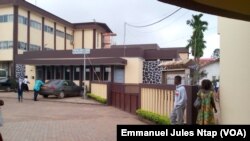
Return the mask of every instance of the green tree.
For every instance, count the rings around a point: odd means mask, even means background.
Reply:
[[[191,37],[192,38],[188,40],[188,44],[186,47],[186,48],[191,50],[192,55],[194,56],[194,60],[197,66],[194,72],[193,82],[196,83],[198,82],[199,78],[199,60],[203,55],[203,51],[206,47],[205,45],[206,41],[204,41],[204,36],[203,32],[204,32],[207,30],[208,22],[200,20],[202,19],[200,18],[204,15],[202,14],[198,14],[200,15],[193,15],[191,20],[189,20],[188,19],[187,24],[192,27],[193,31],[193,33]]]

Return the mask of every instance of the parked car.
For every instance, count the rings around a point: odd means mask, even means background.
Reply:
[[[8,79],[4,82],[0,82],[0,90],[3,90],[8,92],[13,91],[17,92],[15,91],[17,91],[18,81],[15,79],[10,78]]]
[[[54,95],[58,97],[59,98],[63,98],[67,96],[80,96],[82,95],[84,90],[83,87],[76,85],[73,81],[67,80],[51,80],[47,82],[40,88],[39,94],[46,98],[50,95]]]

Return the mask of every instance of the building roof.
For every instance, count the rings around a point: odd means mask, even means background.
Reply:
[[[163,68],[170,69],[177,69],[184,68],[188,68],[193,65],[195,65],[195,62],[191,59],[187,59],[183,60],[178,60],[161,62],[158,66],[165,67]]]
[[[161,48],[157,45],[159,44],[132,44],[128,45],[112,45],[111,48],[125,48],[123,47],[128,48],[134,48],[149,49],[159,49]]]
[[[33,11],[39,14],[40,14],[46,18],[48,18],[58,22],[59,23],[63,24],[69,27],[79,29],[86,28],[90,28],[97,27],[95,28],[103,30],[107,32],[112,32],[110,28],[104,23],[95,22],[79,23],[72,23],[57,16],[36,6],[30,3],[25,1],[26,0],[0,0],[0,5],[13,5],[22,7],[31,11]]]
[[[107,32],[112,33],[111,29],[104,23],[96,22],[88,22],[86,23],[73,23],[74,29],[78,29],[91,28],[98,28]]]
[[[116,48],[112,47],[114,48],[92,49],[88,55],[87,53],[86,57],[94,61],[96,61],[96,63],[103,60],[101,64],[105,65],[113,63],[115,64],[121,64],[125,65],[126,63],[125,59],[122,58],[125,57],[134,57],[141,58],[147,60],[170,60],[177,59],[178,57],[178,49],[182,49],[181,48],[173,49],[167,50],[169,49],[160,49],[162,48],[150,49],[152,48],[147,49],[139,47],[127,47],[129,48],[119,47]],[[57,51],[51,50],[53,51],[41,51],[25,52],[21,54],[16,57],[16,63],[19,64],[36,64],[36,62],[41,64],[48,63],[58,62],[59,64],[62,59],[62,65],[64,64],[63,61],[68,60],[72,62],[72,64],[76,64],[81,65],[83,56],[82,54],[72,54],[72,50],[55,50]],[[46,60],[47,62],[44,61]],[[112,61],[113,58],[113,62]]]
[[[200,68],[202,68],[214,63],[219,62],[219,59],[209,58],[201,58],[199,61]]]
[[[241,1],[233,0],[158,0],[165,3],[166,3],[193,10],[200,11],[206,13],[212,14],[225,17],[250,21],[250,7],[249,9],[250,1],[248,0],[239,0]]]

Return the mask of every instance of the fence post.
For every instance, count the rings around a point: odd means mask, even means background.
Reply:
[[[112,105],[112,83],[107,83],[107,105],[110,105],[108,106]]]
[[[188,125],[196,124],[197,112],[198,111],[194,108],[193,104],[197,96],[198,88],[198,86],[185,86],[187,94],[187,105],[186,120]]]

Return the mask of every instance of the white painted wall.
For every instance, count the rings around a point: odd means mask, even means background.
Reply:
[[[249,60],[250,44],[250,22],[243,21],[224,18],[220,17],[218,21],[219,30],[220,38],[221,51],[220,58],[220,94],[221,116],[221,124],[250,124],[250,90],[249,92],[250,84],[250,64]]]
[[[219,72],[219,65],[220,67],[219,62],[215,62],[212,64],[210,64],[200,69],[200,72],[204,71],[204,69],[207,74],[207,76],[202,78],[200,81],[200,82],[204,79],[208,79],[212,81],[213,80],[213,76],[216,76],[216,79],[219,79],[219,75],[220,77]]]

